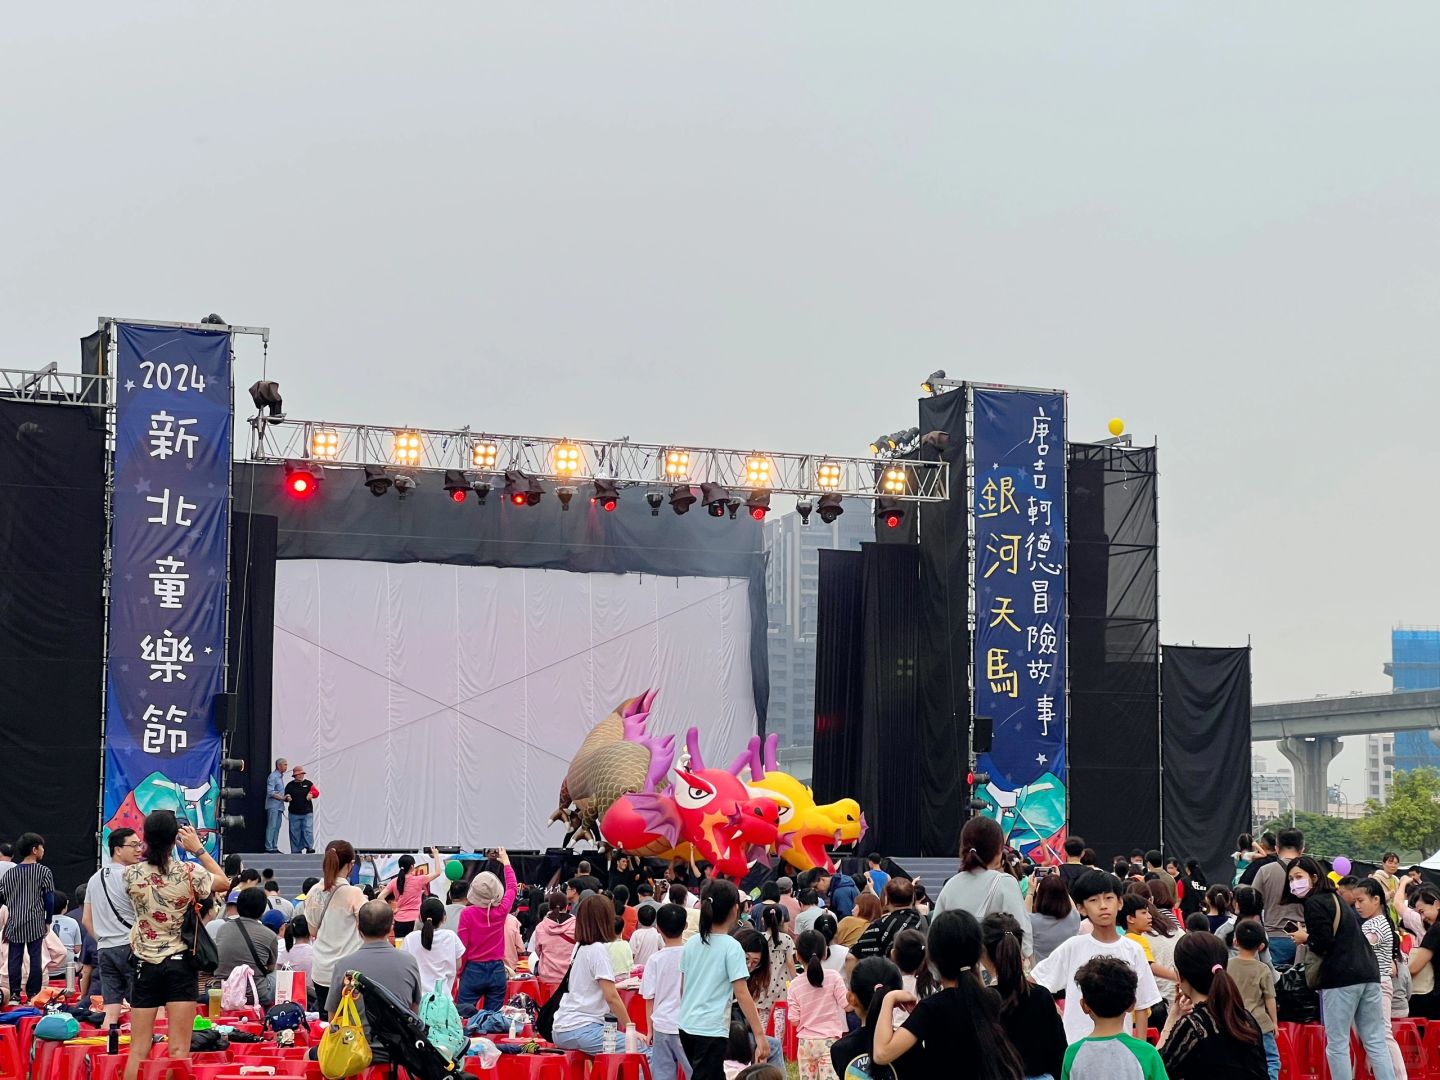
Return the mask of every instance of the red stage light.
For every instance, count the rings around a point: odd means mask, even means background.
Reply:
[[[454,503],[464,503],[466,496],[466,491],[458,489],[451,492],[451,498]]]
[[[750,516],[757,521],[763,521],[766,515],[766,509],[758,506],[751,509]]]
[[[514,506],[525,506],[528,500],[526,494],[522,492],[516,492],[510,496],[510,500]]]
[[[599,504],[604,511],[609,512],[614,512],[619,502],[613,498],[606,498],[599,501]]]
[[[305,495],[310,491],[311,485],[311,479],[307,476],[298,474],[291,477],[290,482],[290,488],[293,493],[297,495]]]
[[[884,522],[887,527],[892,529],[897,528],[900,524],[902,519],[900,515],[892,512],[885,517]]]

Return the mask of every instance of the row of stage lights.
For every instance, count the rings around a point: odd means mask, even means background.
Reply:
[[[699,497],[689,484],[682,482],[689,472],[690,454],[684,449],[668,449],[665,454],[664,469],[667,481],[673,481],[668,493],[651,489],[644,497],[653,517],[658,516],[667,499],[674,514],[683,515],[699,500],[710,517],[735,519],[742,505],[752,519],[763,522],[771,507],[771,461],[757,454],[745,461],[746,484],[743,500],[720,483],[700,483]],[[398,431],[393,434],[392,466],[365,465],[363,485],[377,498],[393,489],[402,500],[419,485],[415,477],[401,469],[416,469],[421,461],[421,438],[416,432]],[[444,470],[444,489],[454,503],[463,503],[472,493],[480,507],[495,489],[491,479],[498,478],[498,446],[492,442],[478,440],[471,443],[471,464],[478,477],[459,470]],[[285,488],[295,498],[308,499],[318,491],[324,477],[316,463],[337,458],[340,442],[338,431],[316,429],[310,436],[310,461],[288,461],[285,465]],[[824,523],[831,524],[845,512],[838,491],[844,475],[839,463],[820,462],[815,469],[815,484],[820,493],[816,502],[802,496],[795,507],[805,525],[816,511]],[[546,490],[539,479],[517,469],[505,469],[501,497],[518,508],[538,505]],[[579,446],[561,442],[553,448],[551,464],[557,477],[573,476],[579,471],[582,458]],[[591,503],[606,512],[614,512],[620,503],[620,485],[614,479],[594,478]],[[891,529],[903,523],[906,507],[893,496],[876,500],[876,518]],[[879,487],[887,496],[904,495],[908,483],[904,469],[887,467],[881,475]],[[577,489],[563,483],[554,490],[563,511],[568,511]]]

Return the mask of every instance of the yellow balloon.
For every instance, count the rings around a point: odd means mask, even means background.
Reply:
[[[1125,423],[1119,418],[1113,418],[1109,421],[1108,428],[1111,435],[1115,437],[1121,436],[1125,429]]]

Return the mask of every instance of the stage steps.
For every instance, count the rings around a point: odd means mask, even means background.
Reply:
[[[920,878],[932,900],[937,897],[942,886],[947,879],[958,871],[958,858],[953,857],[947,858],[895,857],[894,862],[904,869],[912,878]]]
[[[293,900],[300,893],[303,882],[308,877],[321,875],[323,857],[319,854],[262,853],[240,853],[245,867],[260,870],[268,867],[274,869],[276,879],[279,883],[282,897]]]

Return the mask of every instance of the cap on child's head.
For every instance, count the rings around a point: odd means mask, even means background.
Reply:
[[[1258,950],[1267,945],[1267,937],[1261,922],[1251,920],[1240,921],[1235,927],[1234,934],[1235,943],[1241,948],[1249,950]]]
[[[1136,1001],[1137,976],[1129,964],[1115,957],[1098,956],[1089,960],[1078,969],[1075,976],[1084,1004],[1092,1015],[1104,1019],[1117,1018],[1130,1010]]]
[[[1087,872],[1079,876],[1071,890],[1072,897],[1077,905],[1082,904],[1087,900],[1099,895],[1112,894],[1118,896],[1123,893],[1123,885],[1114,875],[1103,873],[1097,870]]]

